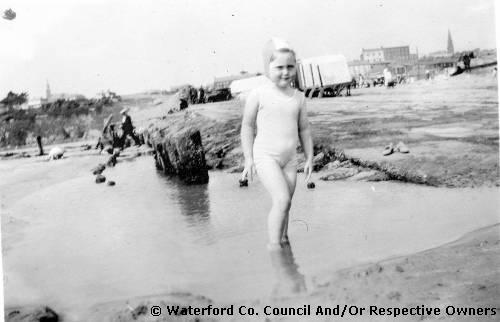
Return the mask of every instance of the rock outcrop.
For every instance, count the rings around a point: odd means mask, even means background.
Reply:
[[[160,131],[154,133],[150,140],[153,146],[156,165],[158,169],[163,171],[167,174],[176,175],[184,182],[190,184],[203,184],[209,182],[208,170],[205,157],[205,152],[203,147],[201,135],[199,130],[193,127],[188,127],[179,131],[167,133]]]

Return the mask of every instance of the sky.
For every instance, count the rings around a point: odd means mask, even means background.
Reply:
[[[44,96],[47,80],[53,93],[80,93],[91,97],[101,91],[110,89],[120,94],[129,94],[155,89],[167,89],[173,86],[188,83],[197,86],[213,82],[214,77],[227,76],[241,71],[262,72],[262,47],[270,37],[283,37],[291,43],[300,58],[330,54],[344,54],[348,60],[359,59],[362,48],[371,48],[410,45],[410,52],[422,54],[446,49],[448,28],[451,33],[456,51],[478,48],[496,48],[495,15],[494,0],[249,0],[162,0],[1,0],[0,11],[11,8],[18,14],[15,20],[0,19],[0,97],[5,97],[8,91],[21,92],[27,91],[31,98]]]

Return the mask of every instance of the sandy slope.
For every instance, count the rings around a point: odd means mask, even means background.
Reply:
[[[500,321],[500,226],[496,225],[469,233],[455,242],[417,254],[360,266],[316,278],[316,290],[312,293],[302,293],[284,298],[260,299],[247,303],[215,303],[207,298],[187,293],[173,293],[104,304],[94,308],[88,319],[94,321],[209,321],[213,320],[285,321],[311,320],[316,321],[416,321],[427,320],[450,321]],[[190,306],[202,308],[210,304],[216,307],[234,307],[234,315],[216,316],[172,316],[167,313],[166,305]],[[414,308],[418,307],[432,309],[432,314],[424,313],[413,315],[386,316],[381,313],[380,308]],[[272,314],[272,308],[301,308],[310,304],[311,312],[307,316]],[[338,305],[341,312],[346,304],[347,310],[343,318],[332,314],[322,315],[326,308],[334,309]],[[254,308],[260,315],[251,317],[238,314],[239,307]],[[156,318],[152,317],[150,313],[151,306],[157,305],[162,308],[162,315]],[[458,314],[459,309],[468,308],[467,316]],[[435,308],[440,309],[437,315]]]

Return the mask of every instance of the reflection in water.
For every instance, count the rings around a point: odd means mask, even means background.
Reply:
[[[207,184],[195,185],[188,185],[175,178],[166,178],[165,183],[172,189],[169,189],[171,194],[172,200],[175,200],[187,223],[189,230],[193,231],[196,239],[203,242],[205,244],[211,244],[216,240],[213,228],[210,224],[210,204],[209,193]]]
[[[282,248],[269,250],[271,258],[271,263],[275,272],[276,277],[276,281],[272,291],[271,297],[279,297],[301,293],[306,291],[305,278],[298,270],[298,266],[295,261],[290,243],[285,243]]]

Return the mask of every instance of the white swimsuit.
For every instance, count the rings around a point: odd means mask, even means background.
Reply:
[[[265,85],[255,90],[258,97],[259,105],[256,121],[257,127],[257,134],[254,143],[253,151],[254,161],[257,167],[263,162],[267,162],[271,160],[276,162],[283,168],[290,166],[296,167],[296,149],[298,141],[298,137],[299,117],[302,109],[305,114],[305,98],[303,94],[295,89],[293,96],[288,96],[276,89],[274,84],[270,85]]]

